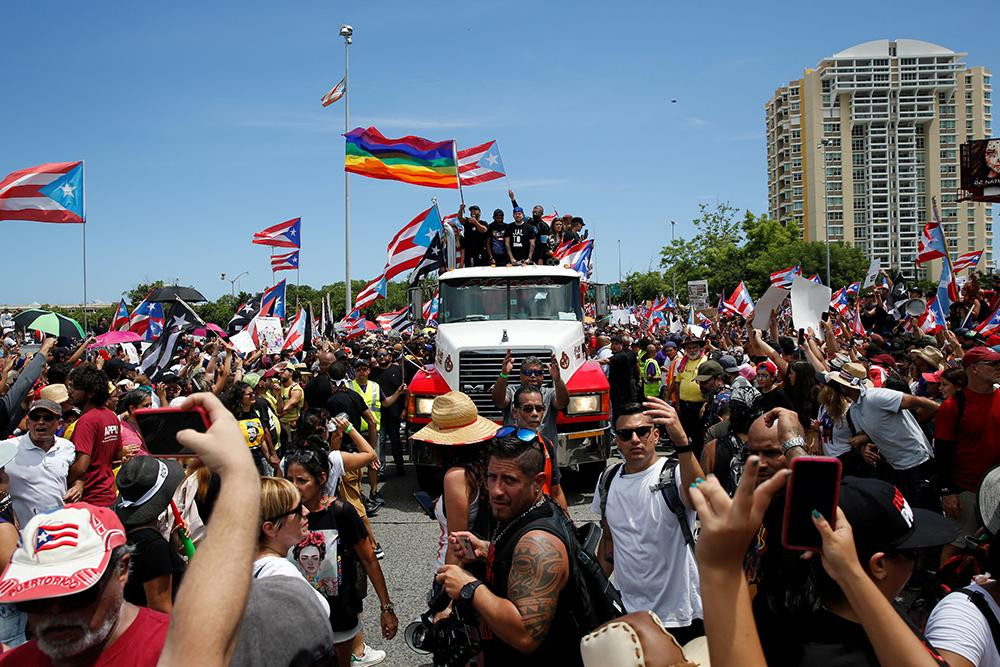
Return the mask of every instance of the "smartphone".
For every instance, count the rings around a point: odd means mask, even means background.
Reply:
[[[471,542],[468,536],[461,535],[456,537],[460,546],[463,550],[463,554],[462,557],[466,560],[476,560],[475,552]]]
[[[196,455],[193,451],[182,446],[176,439],[176,435],[180,430],[191,429],[203,433],[208,430],[210,423],[206,412],[198,405],[189,410],[182,410],[176,407],[156,408],[144,408],[136,410],[135,417],[147,450],[152,456],[166,458]]]
[[[831,525],[835,526],[842,470],[841,462],[835,457],[801,456],[791,460],[791,475],[786,494],[782,533],[782,543],[786,549],[800,551],[820,551],[822,546],[821,536],[812,519],[812,510],[818,510]]]

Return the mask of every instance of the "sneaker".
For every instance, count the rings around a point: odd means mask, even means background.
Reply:
[[[382,663],[386,657],[386,651],[375,649],[365,643],[362,656],[355,656],[352,652],[351,663],[352,667],[365,667]]]
[[[382,548],[377,542],[373,550],[377,560],[383,560],[385,556],[384,550]],[[366,655],[367,653],[367,647],[366,645]],[[384,651],[383,656],[384,658]]]
[[[385,500],[381,493],[377,491],[371,494],[370,499],[373,503],[380,507],[385,505]]]
[[[369,499],[369,498],[362,496],[362,501],[367,515],[371,517],[376,515],[380,507],[380,506]]]

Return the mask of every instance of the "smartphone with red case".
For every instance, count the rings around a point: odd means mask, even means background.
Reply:
[[[831,526],[835,526],[842,470],[841,462],[837,458],[817,456],[799,456],[791,461],[791,474],[786,493],[782,532],[782,544],[786,549],[800,551],[820,551],[822,547],[821,537],[812,519],[812,510],[818,510]]]
[[[204,434],[211,425],[206,411],[199,406],[195,406],[188,411],[176,407],[154,408],[143,408],[136,410],[135,417],[144,441],[146,449],[153,457],[168,458],[190,456],[196,455],[193,451],[182,446],[176,439],[176,435],[180,430],[191,429]]]

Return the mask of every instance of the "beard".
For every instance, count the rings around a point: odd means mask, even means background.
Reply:
[[[37,639],[38,649],[52,660],[62,660],[85,653],[105,641],[120,618],[121,605],[109,613],[105,620],[96,630],[92,629],[86,623],[67,621],[56,617],[46,619],[37,623],[34,629]],[[49,629],[67,627],[75,628],[82,632],[82,637],[69,641],[50,641],[45,638],[45,632]]]

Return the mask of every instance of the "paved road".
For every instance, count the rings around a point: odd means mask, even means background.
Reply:
[[[409,649],[403,640],[403,631],[406,625],[415,620],[426,610],[426,594],[432,580],[434,560],[440,531],[439,525],[423,513],[411,495],[417,488],[414,470],[408,466],[406,477],[398,478],[390,471],[383,491],[387,505],[371,521],[378,540],[386,553],[382,566],[400,623],[399,634],[391,641],[383,641],[379,628],[378,599],[369,584],[369,596],[365,603],[364,628],[368,644],[388,652],[384,665],[403,666],[431,665],[430,656],[420,656]],[[593,494],[593,488],[586,488],[571,475],[565,475],[564,484],[572,518],[577,521],[592,520],[589,509]],[[367,492],[367,483],[362,489]]]

